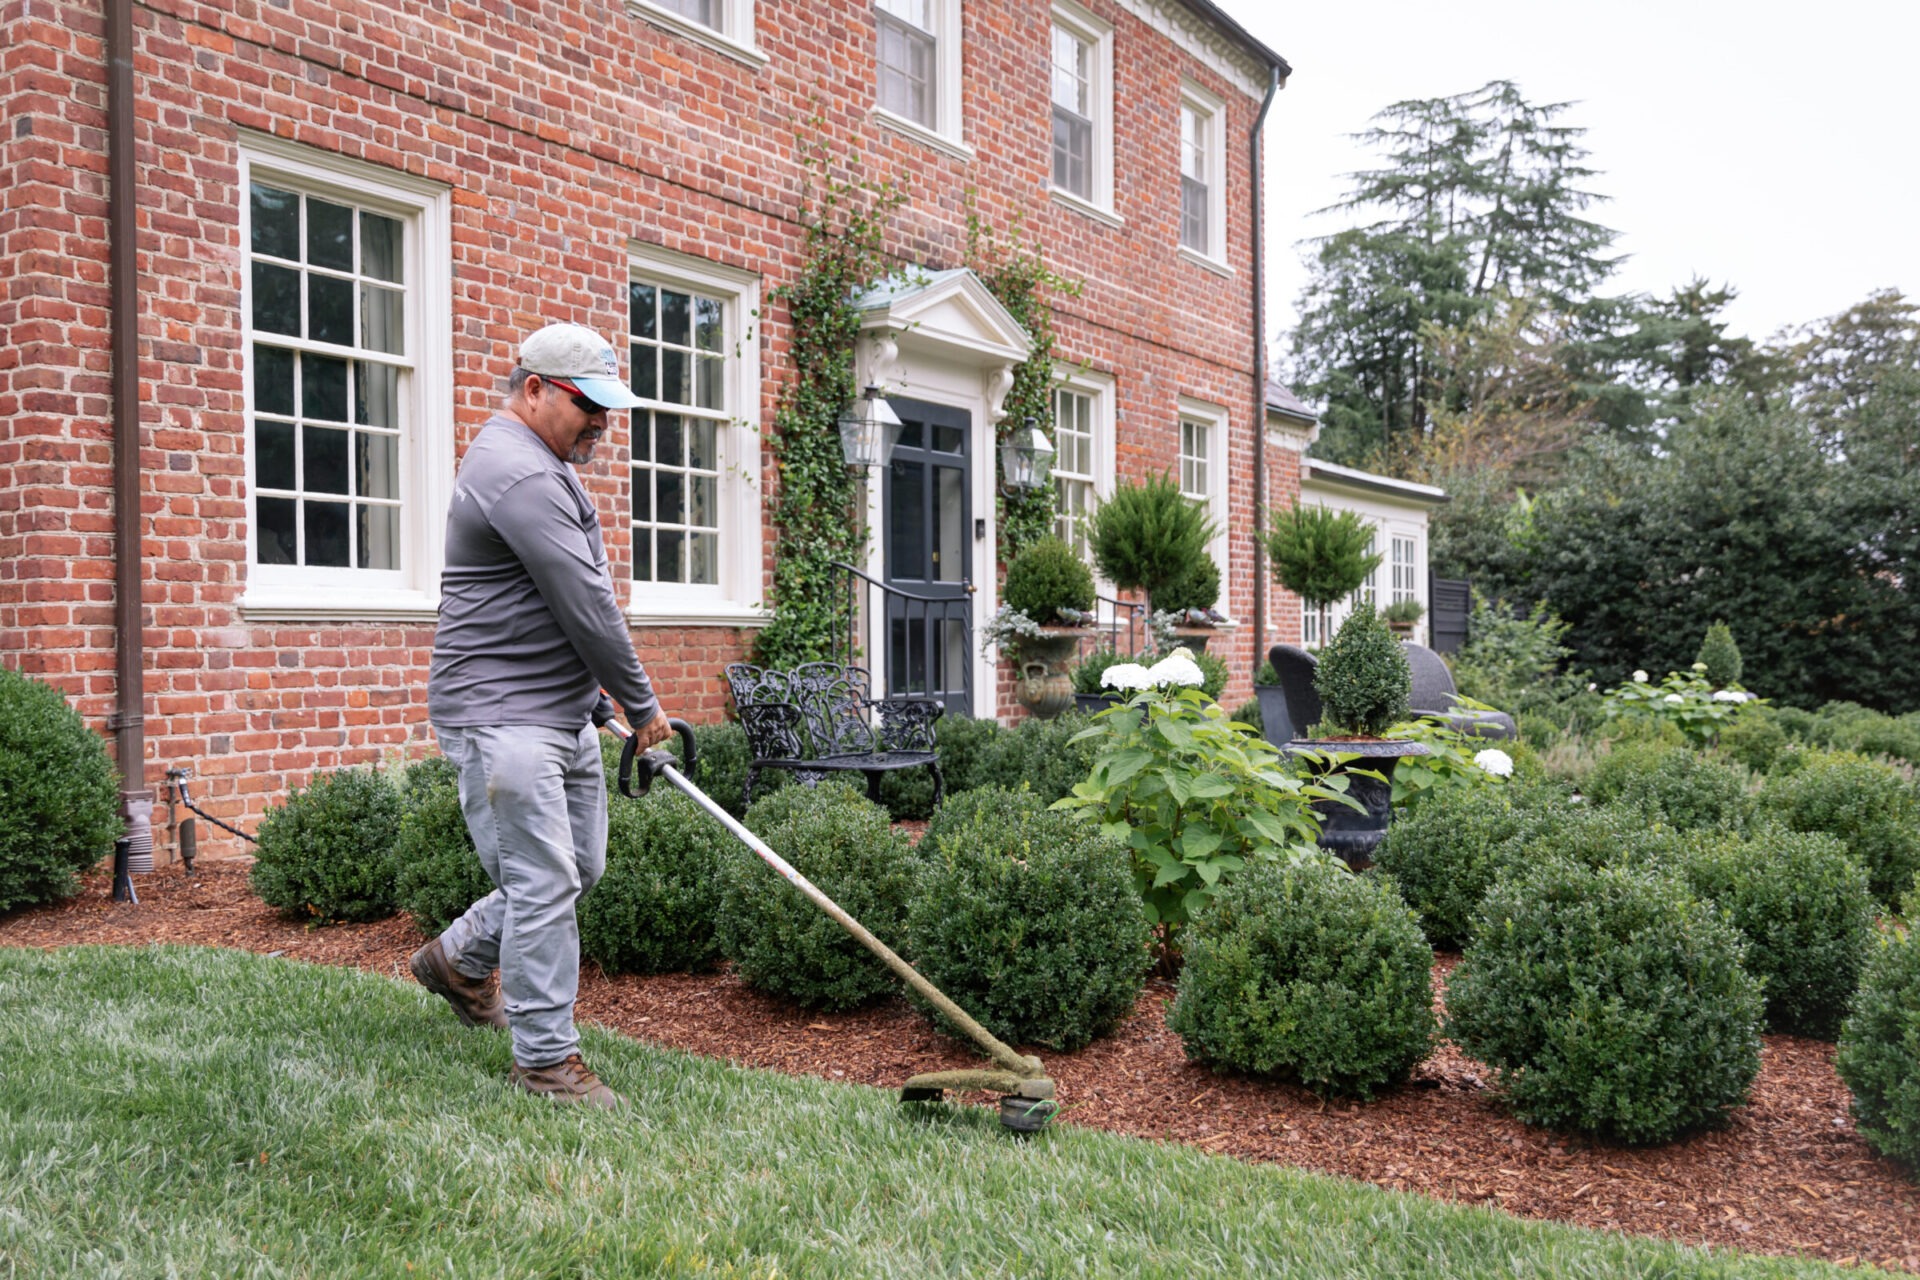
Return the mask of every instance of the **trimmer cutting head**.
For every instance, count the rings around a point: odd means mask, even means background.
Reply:
[[[1046,1126],[1058,1110],[1054,1082],[1045,1076],[1038,1058],[1027,1057],[1033,1075],[1021,1075],[1007,1070],[967,1069],[927,1073],[911,1077],[901,1089],[902,1102],[928,1102],[941,1100],[948,1089],[955,1092],[984,1091],[1002,1094],[999,1118],[1002,1125],[1012,1132],[1023,1134],[1038,1132]]]

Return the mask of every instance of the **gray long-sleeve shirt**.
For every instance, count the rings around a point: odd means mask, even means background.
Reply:
[[[575,473],[529,427],[509,415],[495,413],[469,448],[458,473],[449,511],[438,625],[427,687],[431,721],[456,728],[521,723],[571,730],[612,716],[600,692],[611,694],[637,728],[660,710],[615,598],[597,512]]]

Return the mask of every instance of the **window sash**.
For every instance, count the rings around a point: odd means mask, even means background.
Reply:
[[[416,215],[278,174],[249,180],[247,190],[248,288],[243,338],[249,394],[248,449],[253,566],[317,577],[346,574],[358,581],[397,585],[412,569],[406,544],[415,362],[407,350],[410,297],[416,293],[420,235]]]
[[[1057,104],[1053,109],[1053,182],[1056,187],[1082,199],[1092,199],[1093,147],[1093,125],[1090,119],[1075,115]]]
[[[1181,490],[1186,497],[1211,504],[1212,494],[1210,482],[1209,449],[1210,424],[1185,419],[1181,421],[1181,439],[1179,459]]]
[[[721,31],[723,19],[722,8],[723,0],[653,0],[664,8],[716,32]]]
[[[629,284],[629,379],[634,392],[646,402],[631,413],[630,480],[631,577],[634,581],[718,589],[722,576],[726,436],[739,377],[736,299],[647,277],[634,277]]]
[[[937,41],[932,34],[885,10],[876,12],[876,35],[878,75],[877,96],[881,107],[927,128],[935,128]]]
[[[1056,458],[1052,472],[1056,493],[1056,535],[1084,557],[1089,553],[1085,518],[1090,517],[1096,504],[1095,450],[1092,397],[1060,387],[1055,393],[1055,436]]]
[[[1208,187],[1192,178],[1183,175],[1181,179],[1181,245],[1203,254],[1210,252],[1210,191]]]
[[[1395,536],[1391,541],[1392,555],[1392,602],[1417,599],[1415,540]]]

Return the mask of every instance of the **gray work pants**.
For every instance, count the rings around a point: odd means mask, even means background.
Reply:
[[[577,1051],[578,1035],[572,1019],[580,969],[576,902],[604,873],[606,856],[607,796],[597,732],[589,725],[574,732],[525,724],[476,728],[434,728],[443,752],[458,770],[462,810],[484,869],[497,887],[450,926],[440,939],[449,964],[464,975],[482,980],[498,966],[516,1062],[524,1067],[549,1066]]]

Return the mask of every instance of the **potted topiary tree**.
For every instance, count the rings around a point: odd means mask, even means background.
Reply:
[[[1350,511],[1335,512],[1319,506],[1299,506],[1277,513],[1266,544],[1275,581],[1318,611],[1318,640],[1325,645],[1328,628],[1328,607],[1357,590],[1383,559],[1373,548],[1373,531],[1363,518]]]
[[[1172,580],[1163,584],[1153,598],[1155,626],[1163,623],[1173,636],[1163,649],[1183,646],[1196,653],[1203,652],[1215,626],[1225,619],[1213,609],[1221,590],[1221,573],[1211,554],[1203,554],[1188,563],[1184,570]]]
[[[1423,743],[1385,738],[1389,727],[1408,717],[1411,671],[1403,649],[1369,603],[1360,604],[1320,656],[1313,680],[1324,710],[1321,725],[1307,731],[1319,735],[1292,744],[1318,752],[1358,758],[1349,767],[1335,766],[1348,777],[1347,794],[1360,808],[1325,801],[1317,802],[1323,821],[1319,845],[1343,857],[1355,870],[1365,868],[1386,832],[1391,812],[1392,774],[1399,758],[1430,753]]]
[[[1091,521],[1091,544],[1096,568],[1120,589],[1145,591],[1151,611],[1165,607],[1169,587],[1177,593],[1194,590],[1181,584],[1204,572],[1200,562],[1212,563],[1207,546],[1219,530],[1202,505],[1184,496],[1170,476],[1163,474],[1136,484],[1124,485],[1098,507]],[[1220,587],[1216,568],[1212,588],[1215,598]],[[1196,585],[1204,588],[1203,576]]]
[[[1073,705],[1073,687],[1066,669],[1085,633],[1085,624],[1091,620],[1096,587],[1089,569],[1066,543],[1050,536],[1034,541],[1009,561],[1003,588],[1004,611],[1019,615],[1033,623],[1002,646],[1014,662],[1016,674],[1015,698],[1035,716],[1051,719]]]

